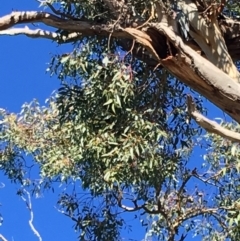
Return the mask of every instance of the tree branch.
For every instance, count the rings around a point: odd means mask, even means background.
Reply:
[[[4,241],[8,241],[1,233],[0,236],[0,240]]]
[[[221,136],[221,137],[226,138],[234,142],[236,142],[240,143],[240,134],[233,131],[227,129],[218,124],[217,122],[210,120],[197,111],[196,108],[195,104],[191,96],[188,96],[187,99],[188,111],[190,116],[203,128],[207,131]]]
[[[39,29],[33,29],[35,30],[30,29],[26,26],[23,28],[13,28],[5,30],[0,31],[0,35],[12,35],[10,36],[19,35],[25,35],[31,38],[43,38],[52,40],[60,43],[64,43],[75,40],[77,38],[82,37],[82,34],[80,33],[75,33],[77,32],[70,33],[66,36],[62,36],[62,35],[57,33],[45,30]]]
[[[159,24],[157,25],[151,25],[159,32],[163,35],[167,37],[169,40],[179,52],[176,58],[167,58],[162,61],[162,65],[183,82],[204,96],[211,101],[221,109],[229,114],[235,120],[240,123],[240,85],[234,81],[231,77],[226,74],[210,62],[202,57],[191,48],[183,43],[182,39],[179,37],[164,24]],[[154,48],[156,43],[153,43]]]
[[[26,195],[27,195],[27,199],[25,198],[21,195],[22,200],[26,203],[27,207],[28,208],[30,212],[30,216],[29,225],[34,234],[38,237],[39,241],[42,241],[42,238],[38,231],[36,229],[34,225],[33,226],[34,213],[33,215],[32,204],[30,194],[29,192],[24,189],[25,190],[23,190]]]
[[[196,5],[192,4],[192,0],[184,0],[179,3],[181,9],[183,10],[184,14],[188,16],[189,22],[191,26],[192,30],[190,30],[190,34],[193,38],[195,42],[199,45],[206,55],[208,60],[226,73],[233,79],[238,83],[240,82],[240,76],[238,71],[229,54],[226,44],[219,27],[216,16],[218,15],[217,10],[215,7],[212,11],[212,15],[210,18],[204,17],[200,14]],[[213,8],[213,5],[210,5],[209,8]]]
[[[169,71],[184,83],[211,101],[238,122],[240,123],[240,85],[229,76],[223,72],[213,64],[198,54],[191,48],[184,43],[181,38],[174,33],[165,23],[157,23],[147,24],[151,26],[144,31],[132,28],[123,28],[112,25],[94,25],[90,22],[85,21],[71,20],[63,19],[45,12],[14,12],[1,18],[0,19],[0,30],[5,30],[17,24],[28,23],[41,22],[49,26],[68,31],[70,35],[64,38],[68,41],[73,37],[79,38],[82,36],[102,36],[109,37],[110,33],[112,37],[127,39],[132,39],[147,49],[152,59],[156,61],[156,66],[160,63]],[[36,30],[41,37],[52,37],[56,39],[59,37],[49,32],[41,32],[41,30]],[[170,42],[175,51],[172,56],[167,55],[167,47],[166,40]],[[24,28],[22,33],[37,37],[37,33]],[[19,35],[22,31],[12,30],[8,33],[18,32]],[[7,32],[2,32],[6,34]]]

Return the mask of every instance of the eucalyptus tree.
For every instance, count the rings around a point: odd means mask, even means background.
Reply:
[[[10,179],[36,191],[40,186],[51,187],[52,181],[75,182],[75,191],[72,195],[63,192],[58,201],[59,209],[75,222],[75,228],[79,233],[79,240],[121,240],[121,229],[125,226],[124,213],[131,213],[136,217],[140,216],[142,226],[146,228],[146,235],[161,240],[186,240],[192,236],[201,236],[203,240],[240,240],[239,156],[240,86],[240,78],[237,64],[240,58],[240,23],[238,14],[240,7],[238,0],[184,0],[180,1],[162,0],[143,1],[139,0],[67,0],[63,1],[41,0],[42,11],[13,12],[0,18],[0,35],[25,35],[32,38],[46,38],[61,44],[73,43],[72,52],[54,56],[47,71],[58,76],[61,86],[55,94],[49,98],[47,107],[41,107],[37,101],[24,105],[21,113],[9,113],[1,108],[1,168]],[[232,122],[224,122],[218,123],[207,118],[206,98],[232,118]],[[40,166],[41,184],[25,177],[28,170],[24,164],[25,155],[30,155],[35,165]],[[192,164],[195,147],[202,147],[203,156]],[[42,29],[17,26],[17,24],[41,23]],[[55,28],[55,33],[43,28],[49,26]],[[79,195],[80,189],[86,190],[84,196]]]

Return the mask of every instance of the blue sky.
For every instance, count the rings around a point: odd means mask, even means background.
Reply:
[[[34,97],[43,105],[45,100],[53,91],[59,87],[59,81],[54,77],[51,78],[45,71],[48,65],[47,64],[53,54],[66,52],[70,50],[71,46],[59,46],[49,40],[41,39],[31,39],[25,36],[0,36],[0,54],[1,58],[0,71],[1,88],[0,91],[0,108],[4,108],[11,112],[19,112],[22,104],[31,101]],[[30,229],[28,223],[29,217],[29,213],[24,203],[20,197],[16,196],[17,186],[10,183],[3,173],[0,173],[0,182],[4,183],[5,187],[0,189],[0,204],[1,202],[0,212],[4,218],[4,222],[0,229],[0,233],[6,237],[8,241],[12,240],[17,241],[38,240]],[[60,241],[71,240],[77,240],[77,236],[72,228],[73,222],[69,219],[57,212],[54,207],[57,200],[57,193],[46,192],[42,198],[33,199],[34,223],[41,235],[44,241],[56,240]],[[39,2],[32,0],[5,0],[1,5],[0,12],[0,16],[11,13],[12,10],[38,10]],[[212,109],[209,116],[212,118],[221,116],[222,112],[213,107],[210,103],[207,103],[208,108]],[[144,230],[140,231],[137,227],[137,231],[129,235],[131,237],[140,241],[144,236]],[[199,153],[195,153],[194,157],[200,161]]]
[[[0,55],[2,59],[0,66],[0,78],[1,82],[0,97],[0,108],[6,109],[10,112],[19,112],[22,105],[26,102],[30,102],[35,98],[43,105],[52,92],[58,88],[60,84],[59,80],[55,77],[51,77],[46,71],[47,67],[52,55],[71,51],[71,45],[58,46],[57,44],[45,39],[32,39],[25,36],[0,36]],[[13,184],[0,171],[0,183],[5,184],[4,188],[0,188],[0,212],[4,219],[3,224],[0,228],[0,233],[10,241],[23,241],[38,240],[30,229],[28,222],[30,215],[23,200],[15,194],[20,186]],[[45,192],[42,198],[32,199],[34,215],[34,224],[41,235],[44,241],[49,241],[56,240],[60,241],[71,240],[77,240],[78,234],[74,232],[73,225],[75,224],[68,218],[56,211],[55,207],[58,196],[58,187],[56,184],[54,193],[50,192]],[[13,10],[24,11],[38,10],[38,2],[33,0],[9,0],[4,2],[0,9],[0,17],[9,13]],[[125,235],[140,241],[144,236],[144,230],[138,231],[130,235]],[[133,219],[129,217],[129,221]]]
[[[22,104],[31,101],[34,97],[43,105],[45,100],[53,91],[59,87],[59,81],[55,78],[50,78],[49,74],[45,72],[47,64],[50,60],[52,54],[57,53],[62,53],[71,47],[65,46],[58,47],[56,43],[43,39],[31,39],[24,36],[17,36],[13,37],[7,36],[0,36],[0,54],[1,58],[0,71],[0,79],[1,83],[0,96],[0,107],[6,109],[11,112],[19,112]],[[0,228],[0,233],[6,237],[8,241],[12,240],[17,241],[38,240],[29,227],[28,222],[30,216],[25,204],[20,197],[16,196],[18,186],[10,183],[1,171],[0,176],[0,182],[5,184],[5,187],[0,189],[0,204],[1,202],[0,212],[4,218],[3,224]],[[46,192],[43,198],[33,199],[34,223],[41,235],[44,241],[57,240],[61,241],[70,240],[77,240],[77,235],[72,228],[73,222],[55,210],[54,206],[56,205],[57,197],[57,193]],[[39,2],[32,0],[8,0],[1,4],[0,12],[0,16],[11,13],[12,10],[38,10]]]

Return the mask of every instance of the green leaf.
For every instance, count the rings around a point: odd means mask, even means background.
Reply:
[[[108,105],[112,103],[113,103],[113,99],[109,99],[108,101],[103,104],[103,106]]]
[[[118,104],[121,109],[121,102],[119,96],[117,94],[116,99]]]
[[[67,62],[70,58],[70,55],[68,55],[63,57],[62,57],[60,62],[63,64]]]
[[[111,105],[113,113],[116,114],[115,105],[116,104],[113,104]]]
[[[110,171],[107,171],[104,176],[104,180],[107,182],[109,182],[110,177],[111,173]]]

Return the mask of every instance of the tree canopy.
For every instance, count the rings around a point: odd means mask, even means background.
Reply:
[[[236,0],[151,0],[147,1],[137,0],[40,0],[41,11],[14,11],[0,18],[0,35],[25,35],[31,38],[46,38],[60,44],[72,44],[72,52],[53,56],[47,69],[50,75],[56,75],[60,81],[61,86],[47,101],[46,106],[42,106],[35,100],[28,104],[23,104],[21,113],[10,113],[4,109],[0,109],[0,166],[9,179],[19,184],[21,188],[18,194],[24,196],[27,190],[36,193],[52,187],[54,181],[75,183],[74,192],[68,193],[63,191],[58,202],[58,206],[62,213],[73,220],[75,230],[79,232],[79,241],[101,241],[122,240],[121,229],[125,227],[124,213],[129,213],[140,220],[141,224],[146,230],[146,236],[157,240],[182,241],[197,235],[204,240],[240,240],[240,200],[239,181],[240,163],[239,133],[240,111],[240,76],[238,68],[240,57],[240,3]],[[207,99],[231,117],[229,122],[222,119],[218,123],[208,118]],[[33,164],[39,167],[41,180],[30,180],[27,174],[29,170],[25,157],[30,157]],[[198,147],[202,153],[192,164],[193,155]],[[40,23],[39,28],[31,23]],[[85,191],[84,195],[79,192],[80,189]]]

